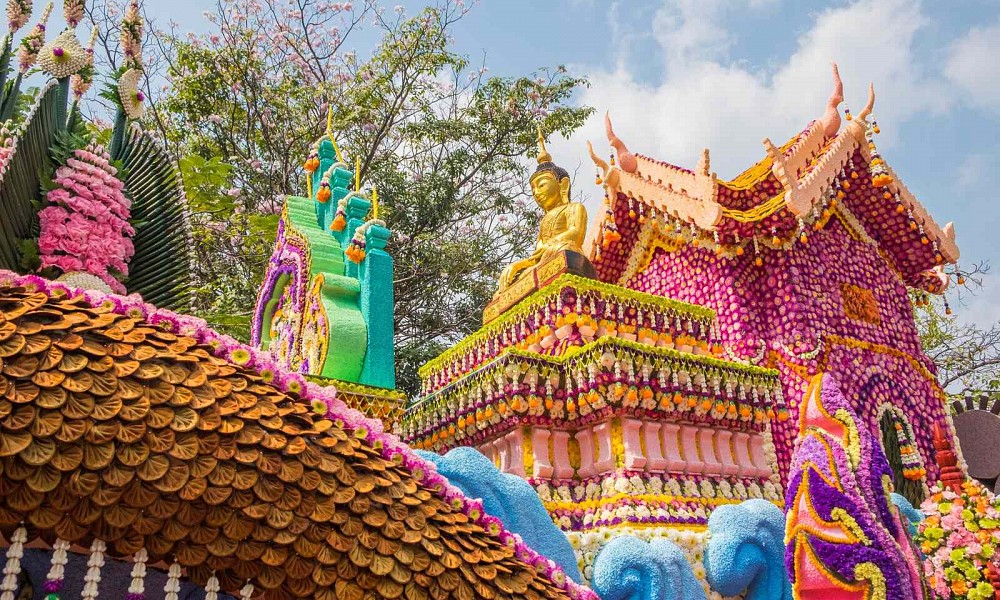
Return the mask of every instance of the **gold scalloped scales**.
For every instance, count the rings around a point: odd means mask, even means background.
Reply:
[[[331,421],[318,417],[304,401],[275,389],[255,373],[213,356],[207,347],[142,320],[87,306],[80,299],[9,288],[0,289],[0,529],[7,537],[24,521],[31,537],[53,542],[58,537],[87,547],[96,536],[108,543],[108,554],[124,558],[146,547],[150,562],[178,560],[190,581],[204,585],[214,571],[223,589],[235,595],[249,578],[265,599],[310,598],[326,600],[387,599],[558,598],[567,595],[493,537],[420,484],[413,475]]]

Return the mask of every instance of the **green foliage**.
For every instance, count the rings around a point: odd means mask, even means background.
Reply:
[[[129,293],[140,293],[146,301],[164,308],[186,311],[191,307],[193,291],[189,230],[184,194],[170,158],[161,147],[146,134],[134,129],[125,139],[120,155],[114,157],[122,162],[122,176],[126,192],[131,200],[131,222],[136,232],[133,241],[135,252],[129,266],[129,276],[125,283]]]
[[[366,4],[338,26],[348,33],[370,15],[383,37],[367,62],[339,50],[345,38],[296,37],[296,24],[273,12],[242,21],[217,15],[221,35],[192,41],[178,36],[169,40],[172,89],[156,101],[156,116],[166,139],[186,158],[180,163],[192,201],[198,314],[210,314],[218,325],[243,337],[273,242],[276,212],[285,194],[304,193],[303,162],[313,141],[325,133],[327,106],[333,106],[333,132],[348,163],[359,161],[363,187],[378,186],[381,214],[394,234],[388,248],[397,263],[395,284],[398,378],[401,388],[411,393],[419,389],[415,368],[481,325],[481,311],[493,292],[501,267],[530,251],[536,232],[538,211],[526,186],[538,123],[547,132],[571,133],[590,115],[590,109],[570,106],[571,97],[586,81],[568,76],[562,68],[512,78],[492,77],[455,52],[451,38],[454,26],[466,12],[456,4],[442,3],[411,18],[389,20]],[[316,8],[301,19],[325,32],[334,24]],[[289,26],[281,44],[272,43],[279,29]]]
[[[943,388],[952,393],[981,390],[1000,390],[1000,323],[982,324],[964,322],[959,316],[949,314],[942,299],[934,297],[925,303],[914,303],[914,315],[924,352],[932,359],[937,367],[939,380]]]
[[[60,104],[65,105],[65,97],[60,97],[59,86],[51,86],[36,100],[34,117],[24,125],[19,137],[17,150],[10,159],[4,174],[0,175],[0,269],[19,270],[26,264],[32,264],[31,246],[23,244],[25,240],[30,240],[37,236],[37,211],[44,183],[53,167],[50,149],[57,132],[61,129],[58,117]],[[29,255],[22,257],[23,251],[28,251]]]

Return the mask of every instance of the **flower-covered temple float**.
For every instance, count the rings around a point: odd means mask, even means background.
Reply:
[[[538,163],[528,182],[543,214],[535,251],[504,270],[479,330],[421,368],[422,392],[408,404],[394,387],[392,260],[375,190],[364,191],[329,128],[304,159],[304,195],[285,198],[273,251],[259,296],[249,345],[218,333],[189,312],[192,299],[186,194],[170,158],[136,122],[143,110],[140,10],[133,2],[121,29],[127,64],[107,91],[119,108],[109,146],[94,141],[76,104],[94,79],[91,53],[75,39],[84,3],[65,1],[66,30],[46,43],[47,8],[14,53],[14,34],[32,18],[30,3],[11,0],[0,66],[0,528],[4,557],[0,599],[454,599],[552,598],[608,600],[993,598],[1000,583],[994,564],[1000,532],[1000,501],[968,475],[932,362],[921,351],[907,295],[942,293],[958,255],[951,226],[937,226],[874,148],[873,94],[857,117],[840,118],[840,77],[825,113],[780,148],[765,140],[765,159],[728,183],[711,172],[707,150],[693,171],[632,153],[607,122],[611,161],[593,155],[605,196],[604,212],[592,223],[539,135]],[[24,115],[15,114],[23,78],[36,64],[50,77]]]

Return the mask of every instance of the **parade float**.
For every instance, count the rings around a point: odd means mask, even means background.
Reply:
[[[135,122],[142,112],[141,18],[134,2],[125,16],[121,39],[127,62],[107,92],[119,109],[107,149],[93,140],[76,105],[94,78],[91,54],[74,36],[84,4],[70,0],[63,6],[68,29],[46,42],[47,8],[14,53],[14,34],[31,19],[30,3],[10,1],[10,29],[0,61],[0,378],[0,528],[6,549],[0,600],[89,598],[166,599],[544,598],[657,600],[835,598],[990,598],[1000,586],[993,564],[1000,533],[1000,503],[967,473],[932,363],[921,351],[908,296],[942,293],[958,255],[953,228],[937,226],[874,148],[873,91],[864,110],[842,122],[839,76],[825,114],[779,148],[765,139],[765,159],[730,182],[712,174],[707,150],[693,171],[631,152],[607,121],[608,162],[591,150],[605,196],[604,213],[591,223],[583,205],[572,201],[569,175],[550,156],[540,130],[537,164],[528,182],[543,215],[534,253],[503,270],[481,328],[421,368],[421,393],[408,404],[394,387],[392,260],[375,190],[363,190],[329,125],[303,160],[303,195],[286,197],[247,345],[217,332],[189,312],[192,298],[186,196],[171,158]],[[36,63],[50,77],[24,115],[16,113],[23,78]],[[990,407],[969,401],[954,424],[975,432]],[[992,484],[995,461],[975,457],[975,477]]]

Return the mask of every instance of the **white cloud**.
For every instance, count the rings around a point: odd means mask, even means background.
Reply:
[[[876,82],[876,114],[885,133],[880,140],[882,147],[892,147],[893,126],[919,113],[944,111],[951,103],[941,78],[933,79],[921,71],[913,52],[914,38],[928,21],[917,0],[863,0],[816,14],[810,27],[798,37],[795,52],[770,70],[730,60],[727,54],[734,38],[717,24],[732,3],[667,0],[650,24],[667,66],[661,81],[648,84],[637,77],[628,60],[619,61],[615,71],[578,69],[587,75],[592,85],[581,95],[580,102],[597,108],[596,115],[568,141],[553,140],[553,153],[571,169],[580,164],[589,172],[591,166],[584,143],[588,139],[606,153],[602,115],[609,109],[617,132],[633,151],[687,167],[694,167],[701,149],[708,147],[712,154],[712,169],[729,179],[764,156],[761,140],[765,136],[780,144],[823,113],[832,85],[829,61],[839,63],[849,106],[856,112],[864,105],[869,80]],[[597,187],[578,184],[578,188],[596,196]],[[745,0],[752,8],[766,3],[759,0]],[[589,203],[592,209],[598,204],[596,198]]]
[[[990,109],[1000,109],[1000,21],[989,27],[976,27],[971,29],[966,36],[956,41],[951,45],[946,66],[946,76],[961,89],[963,100],[971,106]]]

